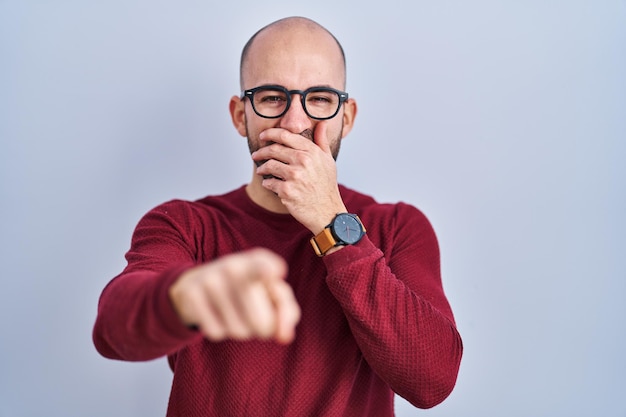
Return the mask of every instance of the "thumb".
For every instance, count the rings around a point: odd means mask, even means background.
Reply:
[[[326,153],[331,153],[329,141],[326,132],[327,121],[321,121],[315,126],[313,138],[315,144]]]

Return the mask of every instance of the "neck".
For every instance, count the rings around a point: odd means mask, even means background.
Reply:
[[[271,212],[280,213],[288,213],[287,209],[283,204],[279,197],[271,191],[265,189],[262,185],[263,178],[255,173],[253,173],[252,180],[246,187],[246,191],[251,200],[256,204]]]

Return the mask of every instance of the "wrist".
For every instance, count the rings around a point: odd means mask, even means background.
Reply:
[[[336,215],[330,223],[322,231],[311,238],[310,242],[316,254],[321,257],[333,252],[346,245],[352,245],[358,243],[366,233],[365,228],[357,215],[345,212],[341,212]]]
[[[340,213],[346,213],[347,211],[346,207],[343,205],[335,207],[335,210],[326,211],[318,217],[318,219],[315,223],[315,225],[308,229],[315,235],[317,235],[325,229],[330,226],[335,217]]]

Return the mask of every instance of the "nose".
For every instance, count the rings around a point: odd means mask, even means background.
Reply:
[[[286,113],[280,119],[279,127],[286,129],[294,133],[299,133],[312,127],[312,121],[305,112],[302,105],[301,96],[298,94],[293,94],[290,106]]]

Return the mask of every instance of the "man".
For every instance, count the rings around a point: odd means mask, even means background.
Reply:
[[[443,401],[454,388],[463,347],[441,284],[437,240],[429,223],[420,211],[406,204],[377,204],[372,198],[337,184],[335,160],[342,140],[351,130],[357,111],[356,102],[345,93],[345,58],[340,44],[325,28],[305,18],[288,18],[270,24],[255,34],[243,49],[241,64],[241,95],[230,99],[230,113],[236,130],[248,140],[254,167],[251,183],[225,195],[208,197],[194,202],[171,201],[153,209],[138,223],[127,258],[129,266],[103,290],[94,329],[94,344],[104,357],[135,361],[167,356],[174,375],[167,416],[392,416],[394,391],[421,409],[431,407]]]

